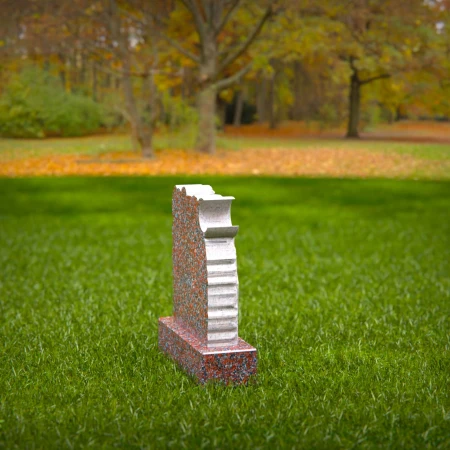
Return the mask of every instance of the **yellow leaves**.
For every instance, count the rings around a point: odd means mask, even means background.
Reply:
[[[175,8],[170,15],[170,19],[169,23],[171,31],[175,32],[177,31],[181,31],[191,28],[193,29],[193,19],[189,12],[184,8]]]
[[[156,74],[154,79],[155,83],[158,88],[159,91],[164,92],[168,90],[173,87],[175,87],[179,85],[181,81],[180,77],[164,76],[166,75],[160,74]]]
[[[394,177],[413,176],[418,170],[432,174],[442,172],[442,162],[417,159],[411,156],[373,152],[364,148],[363,143],[357,150],[353,147],[336,149],[324,143],[320,148],[317,144],[300,150],[284,147],[249,149],[238,151],[220,151],[213,156],[178,150],[169,150],[158,152],[156,160],[136,160],[136,153],[110,153],[99,156],[57,155],[0,162],[0,176],[14,177],[21,176],[30,176],[91,175],[96,176],[131,175],[198,175],[202,174],[217,175],[262,175],[295,176],[299,175],[345,177],[362,177],[381,176]]]
[[[116,70],[121,69],[122,65],[121,61],[119,61],[115,60],[114,62],[113,60],[111,64],[112,68]]]
[[[254,57],[253,62],[253,70],[258,71],[263,71],[266,75],[270,76],[273,75],[274,71],[270,63],[268,56],[265,54],[259,54]]]
[[[287,83],[280,83],[278,86],[278,96],[281,103],[287,105],[292,105],[293,103],[294,98],[293,93],[290,87]]]
[[[231,103],[233,100],[234,94],[234,90],[231,88],[227,88],[229,89],[222,90],[220,93],[220,97],[228,103]]]
[[[390,88],[391,86],[392,91],[396,92],[400,92],[405,87],[402,84],[398,83],[392,82]]]

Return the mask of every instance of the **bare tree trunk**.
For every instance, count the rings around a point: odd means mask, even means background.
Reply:
[[[388,122],[389,124],[393,124],[395,119],[394,111],[390,108],[388,111]]]
[[[59,74],[60,80],[64,90],[66,90],[66,65],[64,57],[61,53],[58,54],[59,66]]]
[[[139,141],[140,147],[141,145],[141,150],[142,158],[147,159],[153,159],[154,157],[154,153],[152,143],[152,133],[148,130],[142,130]]]
[[[235,110],[234,118],[233,121],[233,125],[237,127],[239,127],[241,124],[243,110],[244,100],[244,94],[242,90],[239,90],[236,95]]]
[[[158,102],[156,86],[154,81],[154,77],[153,72],[154,67],[153,66],[148,77],[149,95],[149,99],[148,103],[150,111],[150,118],[148,126],[146,130],[144,130],[145,139],[148,139],[142,147],[142,154],[144,158],[154,158],[153,144],[153,138],[154,124],[157,118],[158,112],[158,108],[157,106]],[[155,59],[154,66],[156,63]]]
[[[97,63],[95,60],[92,64],[92,97],[94,101],[97,101],[98,99],[97,92],[98,86],[98,82]]]
[[[350,82],[349,107],[349,115],[347,133],[346,138],[359,138],[358,127],[359,127],[360,109],[360,103],[361,99],[360,95],[361,89],[361,83],[358,76],[357,72],[354,71],[351,77]]]
[[[79,77],[78,56],[78,50],[75,49],[73,53],[71,64],[71,76],[72,80],[71,85],[71,92],[76,92],[79,86]]]
[[[78,81],[79,79],[79,83],[82,87],[85,84],[86,80],[86,57],[84,52],[81,52],[79,56],[79,68],[78,70],[79,74]]]
[[[142,121],[137,105],[133,89],[131,74],[131,57],[128,42],[128,37],[122,33],[120,19],[116,0],[109,0],[110,28],[112,36],[118,44],[118,53],[122,62],[122,71],[121,82],[124,92],[127,111],[132,130],[133,138],[134,142],[138,142],[141,148],[142,158],[153,158],[154,156],[152,145],[152,135],[151,130],[146,129]]]
[[[68,69],[66,72],[66,84],[67,88],[66,90],[71,93],[74,92],[75,87],[76,85],[76,81],[74,69],[74,59],[73,54],[69,54],[69,55],[66,59],[66,64],[68,65]]]
[[[275,129],[277,124],[276,110],[275,99],[276,101],[275,90],[276,85],[275,87],[276,82],[275,77],[275,72],[270,80],[269,88],[268,103],[268,111],[269,128],[271,129]]]
[[[401,104],[396,107],[395,116],[395,121],[400,121],[408,118],[407,112],[406,111],[404,105]]]
[[[269,80],[263,78],[260,86],[256,93],[256,104],[258,120],[258,123],[262,123],[268,120],[267,105],[268,102]]]
[[[217,99],[217,107],[219,122],[220,120],[219,126],[221,131],[225,131],[226,119],[226,115],[227,103],[218,96]]]
[[[199,125],[196,147],[198,151],[202,153],[213,154],[215,153],[215,140],[216,132],[215,128],[216,114],[216,97],[217,93],[214,85],[209,85],[202,90],[199,94],[198,99]]]
[[[104,86],[107,90],[108,89],[111,87],[111,80],[112,78],[110,73],[106,73],[104,77]]]
[[[217,46],[212,34],[204,45],[204,49],[202,57],[202,63],[200,69],[200,82],[202,87],[198,97],[198,104],[199,124],[196,147],[197,150],[202,153],[214,154],[216,147],[216,115],[217,89],[215,85],[215,77],[217,69]]]
[[[302,65],[300,61],[295,61],[293,64],[293,70],[294,74],[293,87],[294,100],[292,110],[292,119],[298,121],[304,119],[304,107],[305,101],[303,89],[304,81],[303,73],[302,69]]]
[[[140,116],[133,91],[132,81],[130,71],[129,55],[124,55],[123,67],[122,84],[128,113],[131,124],[132,132],[135,139],[140,145],[143,158],[153,158],[154,156],[152,145],[152,133],[148,130],[145,129]]]

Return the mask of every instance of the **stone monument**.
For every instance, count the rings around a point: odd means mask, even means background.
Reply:
[[[202,383],[212,380],[235,384],[247,383],[251,376],[256,374],[257,360],[257,350],[238,337],[238,281],[236,259],[236,250],[234,242],[239,227],[232,225],[230,211],[233,197],[225,197],[215,193],[210,185],[178,185],[174,188],[172,201],[173,223],[172,231],[173,241],[173,317],[159,318],[159,348],[170,356],[190,374],[194,376]]]

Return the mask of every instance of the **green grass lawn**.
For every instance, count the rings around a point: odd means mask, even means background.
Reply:
[[[240,151],[249,148],[268,148],[291,149],[295,148],[299,150],[312,149],[320,150],[324,148],[353,150],[357,151],[363,149],[368,151],[411,155],[418,158],[450,161],[450,144],[397,142],[361,140],[331,139],[260,138],[239,137],[222,134],[218,136],[217,145],[219,149]],[[104,153],[129,151],[133,150],[130,136],[122,134],[111,134],[77,138],[27,139],[0,139],[0,161],[18,158],[43,156],[54,154],[65,154],[96,155]],[[195,141],[195,130],[187,130],[181,133],[155,135],[154,145],[156,150],[173,149],[193,149]]]
[[[159,178],[57,178],[0,180],[0,448],[243,448],[450,448],[450,182],[252,178]],[[174,183],[210,183],[218,193],[234,195],[233,222],[241,226],[237,241],[240,287],[240,336],[260,350],[258,383],[246,387],[198,386],[157,349],[157,317],[171,315],[171,193]]]

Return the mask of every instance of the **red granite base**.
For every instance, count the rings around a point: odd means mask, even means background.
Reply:
[[[246,384],[257,371],[257,350],[248,344],[240,338],[236,346],[213,349],[203,345],[195,336],[175,321],[173,317],[159,318],[159,348],[177,362],[187,373],[196,377],[201,384],[213,379],[228,384]]]

